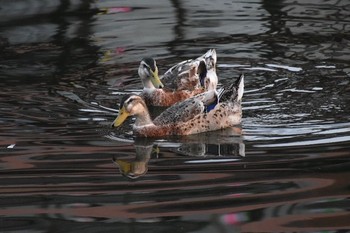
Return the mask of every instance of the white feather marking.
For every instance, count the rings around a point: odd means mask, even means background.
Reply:
[[[239,84],[238,91],[237,101],[240,101],[242,99],[244,91],[244,76],[242,73],[242,77],[241,80]]]

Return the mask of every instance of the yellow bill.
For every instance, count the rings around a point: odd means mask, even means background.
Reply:
[[[115,160],[115,164],[116,162],[119,166],[120,170],[123,174],[127,174],[130,173],[131,169],[131,163],[128,162],[123,160],[117,160],[119,159]]]
[[[116,119],[114,120],[112,125],[113,127],[117,127],[121,125],[126,119],[129,115],[129,113],[127,113],[124,107],[124,105],[120,110],[118,115]]]
[[[154,86],[154,87],[159,88],[163,88],[164,86],[161,81],[158,75],[158,69],[156,68],[157,69],[153,72],[152,70],[150,71],[152,75],[151,80],[151,81]]]

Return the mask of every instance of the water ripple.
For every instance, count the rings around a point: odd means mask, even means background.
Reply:
[[[252,232],[258,230],[266,232],[343,231],[349,228],[349,149],[350,145],[349,100],[349,4],[346,0],[315,1],[265,1],[231,2],[160,1],[156,2],[130,1],[122,5],[114,0],[94,1],[58,1],[18,0],[2,4],[0,42],[1,58],[0,71],[0,154],[1,232],[44,232],[49,230],[80,232],[83,228],[92,232]],[[217,49],[220,86],[225,86],[241,73],[245,73],[245,91],[243,99],[243,125],[226,130],[185,137],[170,137],[154,139],[134,138],[131,128],[134,119],[129,119],[122,128],[112,130],[110,124],[114,120],[122,95],[141,92],[142,86],[137,70],[141,57],[152,56],[156,58],[161,74],[176,62],[202,55],[210,46]]]

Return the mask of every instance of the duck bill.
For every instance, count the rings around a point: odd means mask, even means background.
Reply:
[[[126,111],[124,107],[122,107],[119,112],[118,116],[117,117],[113,122],[112,127],[117,127],[121,125],[126,119],[129,115]]]
[[[115,163],[118,164],[118,165],[120,169],[123,174],[127,174],[130,173],[131,169],[131,165],[130,163],[126,161],[120,160],[116,159],[118,160],[115,160]]]
[[[154,86],[154,87],[159,88],[163,88],[164,86],[160,80],[160,79],[158,75],[158,69],[157,69],[153,72],[152,70],[151,72],[152,74],[151,81]]]

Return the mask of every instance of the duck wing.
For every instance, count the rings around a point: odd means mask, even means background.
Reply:
[[[215,71],[217,61],[217,57],[216,50],[214,49],[209,49],[206,53],[196,59],[197,60],[204,60],[208,70],[214,69],[213,70]]]
[[[205,79],[205,83],[201,83],[205,90],[215,90],[217,86],[218,82],[218,78],[216,72],[217,55],[215,49],[209,49],[206,53],[196,59],[198,61],[200,61],[205,64],[205,67],[207,72],[205,73],[206,77],[204,75],[204,78],[200,78],[201,81]]]
[[[192,90],[200,88],[201,84],[201,79],[203,79],[206,75],[207,70],[205,65],[204,60],[187,60],[182,62],[175,65],[165,72],[161,79],[162,83],[164,84],[166,88],[173,90]]]
[[[224,102],[231,101],[231,102],[236,101],[241,101],[243,95],[244,89],[244,74],[242,74],[227,88],[223,88],[218,91],[218,94],[220,102]]]
[[[211,110],[216,105],[218,101],[218,97],[216,91],[211,90],[187,99],[181,102],[179,102],[167,109],[163,112],[157,117],[153,121],[155,125],[161,125],[174,124],[184,122],[186,122],[191,119],[198,115],[206,112]]]

